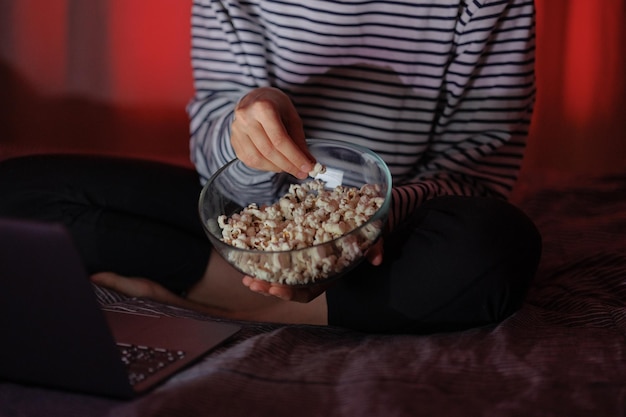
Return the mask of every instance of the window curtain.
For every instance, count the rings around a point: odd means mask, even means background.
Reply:
[[[57,106],[40,104],[69,98],[100,107],[89,116],[96,122],[101,121],[98,115],[118,108],[128,109],[128,118],[146,120],[143,126],[128,128],[134,122],[126,121],[122,131],[153,136],[150,147],[142,143],[133,148],[125,139],[100,137],[94,134],[65,143],[65,148],[107,150],[117,147],[119,151],[167,158],[174,148],[155,145],[178,135],[175,153],[177,158],[186,159],[184,107],[193,93],[189,53],[189,25],[191,0],[0,0],[0,148],[0,157],[26,151],[42,140],[27,122],[32,118],[53,125],[60,119],[34,114],[54,112]],[[538,96],[527,157],[524,166],[525,171],[555,170],[589,174],[626,170],[626,126],[625,41],[626,0],[537,0],[537,60]],[[39,144],[39,150],[55,149],[55,141],[68,141],[62,136],[76,128],[46,131],[46,146]],[[168,112],[178,115],[171,120],[177,125],[170,130],[159,128]],[[65,124],[70,125],[78,113],[65,119]],[[32,107],[32,97],[37,98],[39,105]],[[98,140],[110,143],[99,145]]]

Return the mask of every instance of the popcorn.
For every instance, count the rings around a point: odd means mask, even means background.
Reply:
[[[369,224],[353,236],[348,236],[329,245],[321,245],[338,238],[365,224],[380,208],[384,202],[379,185],[366,184],[362,188],[338,186],[331,190],[325,188],[326,183],[318,178],[303,183],[290,185],[288,192],[273,205],[260,208],[253,203],[231,216],[222,215],[217,218],[222,234],[222,241],[238,248],[251,250],[247,252],[230,252],[227,259],[245,273],[267,281],[293,285],[310,283],[330,276],[342,270],[361,257],[378,236],[382,226],[382,220]],[[317,163],[311,174],[323,173],[326,168]],[[261,254],[268,251],[279,253]],[[298,251],[308,247],[309,251]]]
[[[315,178],[317,175],[322,174],[326,172],[326,167],[318,162],[317,161],[313,168],[309,173],[309,176],[313,178]]]

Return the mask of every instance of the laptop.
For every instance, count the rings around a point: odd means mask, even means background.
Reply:
[[[69,233],[62,225],[11,219],[0,219],[0,334],[3,341],[0,356],[0,380],[118,398],[130,399],[144,393],[191,364],[238,332],[241,328],[238,324],[168,317],[159,315],[107,311],[101,307]]]

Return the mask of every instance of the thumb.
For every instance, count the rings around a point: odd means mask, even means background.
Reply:
[[[366,255],[368,260],[371,264],[375,266],[379,266],[383,261],[384,248],[383,247],[383,239],[381,238],[368,250]]]

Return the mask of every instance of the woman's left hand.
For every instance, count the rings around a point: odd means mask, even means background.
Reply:
[[[307,303],[314,299],[324,292],[330,285],[329,283],[322,283],[307,287],[297,287],[281,284],[272,283],[249,276],[243,276],[242,283],[252,291],[261,294],[269,296],[274,296],[286,301],[293,301],[303,303]]]
[[[274,296],[286,301],[292,301],[306,303],[314,299],[321,294],[332,285],[332,282],[322,282],[316,285],[305,287],[295,287],[288,285],[272,283],[249,276],[244,276],[242,280],[243,285],[247,287],[254,292],[269,296]],[[377,266],[381,264],[383,259],[383,240],[381,237],[376,244],[369,249],[366,255],[368,260],[372,265]]]

